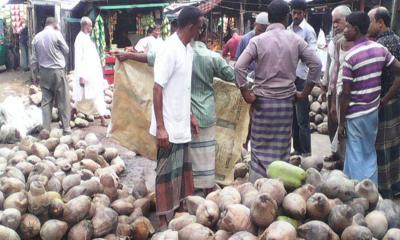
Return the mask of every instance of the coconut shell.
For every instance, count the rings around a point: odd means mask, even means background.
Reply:
[[[388,222],[383,212],[374,210],[376,211],[371,212],[365,217],[365,221],[367,225],[367,227],[371,230],[373,237],[379,239],[383,238],[388,229]]]
[[[85,240],[92,239],[93,234],[94,230],[91,221],[87,220],[82,220],[71,228],[69,231],[68,236],[68,240]]]
[[[377,206],[375,210],[381,211],[384,212],[385,215],[388,221],[388,224],[389,228],[400,228],[400,206],[396,203],[393,201],[389,199],[384,199],[380,201],[379,201]]]
[[[70,150],[69,146],[67,144],[63,144],[61,143],[55,148],[53,156],[56,158],[60,158],[64,157],[64,153],[69,150]]]
[[[118,197],[118,199],[125,198],[129,197],[130,195],[129,190],[123,186],[123,189],[117,189]]]
[[[1,224],[6,227],[16,230],[20,224],[21,218],[21,213],[16,209],[12,208],[8,208],[3,211],[1,215]]]
[[[67,223],[59,220],[55,220],[53,219],[45,222],[42,227],[40,231],[40,237],[44,240],[59,240],[63,239],[63,238],[66,233],[68,229],[68,227]]]
[[[92,220],[93,225],[94,229],[94,237],[100,237],[105,235],[111,232],[114,232],[117,226],[118,222],[118,214],[113,209],[109,208],[97,208],[94,216]]]
[[[369,203],[368,199],[364,198],[354,198],[349,204],[354,211],[363,215],[364,216],[366,212],[369,208]]]
[[[118,175],[122,173],[126,170],[126,166],[124,160],[118,156],[119,157],[114,158],[111,162],[111,166]]]
[[[322,178],[319,172],[319,171],[314,168],[310,168],[306,170],[306,178],[305,182],[308,184],[310,184],[316,187],[319,187],[322,181]]]
[[[0,225],[0,239],[13,240],[20,240],[20,238],[18,234],[13,229],[3,226]]]
[[[49,209],[49,213],[52,218],[57,219],[61,219],[63,215],[64,209],[64,203],[61,199],[57,198],[54,199],[50,201]]]
[[[21,214],[23,214],[27,211],[28,205],[28,199],[25,191],[21,191],[21,192],[14,193],[7,197],[4,202],[3,207],[4,205],[4,209],[10,208],[14,208],[18,210]]]
[[[61,195],[57,192],[52,191],[48,191],[47,194],[47,196],[50,202],[54,199],[58,199],[62,200]]]
[[[78,160],[79,161],[83,160],[85,155],[85,150],[83,149],[76,149],[75,152],[77,156]]]
[[[296,219],[303,219],[306,213],[306,202],[302,196],[296,193],[289,193],[284,199],[282,205],[283,208],[285,212],[286,213],[290,216]]]
[[[307,200],[306,204],[307,214],[311,219],[324,221],[325,220],[326,220],[329,214],[331,209],[330,207],[329,200],[324,194],[320,193],[315,193]]]
[[[100,181],[104,188],[104,194],[106,194],[110,199],[112,201],[116,200],[118,196],[117,188],[119,184],[119,178],[114,174],[105,174],[100,176]]]
[[[88,213],[90,209],[91,203],[91,199],[87,196],[79,196],[75,198],[66,203],[64,207],[63,216],[64,220],[71,225],[75,224],[84,219]]]
[[[328,219],[328,223],[329,225],[336,233],[341,234],[344,230],[346,228],[352,225],[353,216],[355,215],[355,211],[348,205],[344,204],[342,204],[333,208],[330,213]]]
[[[134,220],[130,217],[125,215],[122,215],[118,216],[118,223],[121,224],[128,224],[128,225],[132,223]]]
[[[37,236],[38,236],[40,232],[41,226],[40,220],[34,215],[30,214],[24,214],[21,218],[21,222],[19,227],[19,231],[23,239],[29,240],[27,239],[32,239]]]
[[[341,236],[341,240],[372,240],[373,238],[373,236],[371,232],[367,227],[357,225],[353,225],[348,227],[343,231],[343,232]]]
[[[144,214],[143,214],[141,209],[140,208],[136,208],[129,217],[132,221],[132,222],[136,220],[138,218],[144,216]]]
[[[27,191],[28,190],[29,192],[29,188],[31,185],[31,183],[36,181],[41,183],[43,186],[47,185],[48,179],[48,177],[44,175],[30,175],[28,178],[28,180],[26,184],[28,187]]]
[[[195,216],[185,213],[185,214],[178,216],[171,220],[168,225],[168,228],[174,231],[178,231],[185,227],[186,226],[192,223],[195,223],[196,221],[196,216]]]
[[[196,213],[196,221],[204,226],[211,228],[218,222],[220,211],[219,213],[219,208],[217,204],[210,200],[206,200],[201,204],[198,206]]]
[[[298,234],[300,238],[316,240],[339,240],[339,236],[326,224],[323,222],[315,220],[314,220],[299,226],[297,230]]]
[[[62,182],[62,187],[64,191],[64,192],[68,192],[68,190],[75,186],[77,186],[79,185],[81,180],[81,176],[78,174],[72,174],[65,177]]]
[[[262,193],[258,195],[256,200],[252,205],[250,210],[251,214],[251,218],[252,222],[258,226],[258,227],[265,228],[269,226],[276,218],[278,213],[278,207],[274,199],[273,199],[265,193]]]
[[[179,238],[179,240],[189,240],[193,239],[200,240],[214,240],[214,233],[208,228],[200,224],[196,223],[193,223],[188,225],[182,229],[178,232]]]
[[[302,196],[305,201],[307,201],[315,192],[315,186],[314,186],[310,184],[306,184],[301,187],[295,190],[294,193],[296,193]]]

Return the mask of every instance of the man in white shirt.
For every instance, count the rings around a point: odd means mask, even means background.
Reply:
[[[179,208],[182,201],[185,197],[192,194],[194,190],[192,167],[192,163],[188,156],[188,144],[191,140],[192,131],[195,136],[199,130],[199,125],[196,118],[191,113],[191,83],[193,52],[192,48],[189,43],[198,35],[202,22],[202,14],[198,8],[192,7],[184,7],[178,17],[178,28],[177,32],[168,38],[165,45],[169,47],[160,50],[157,54],[154,67],[154,79],[155,83],[153,93],[153,101],[154,105],[150,130],[151,134],[156,137],[158,150],[157,152],[156,185],[156,212],[159,217],[160,225],[160,229],[165,229],[167,226],[167,217],[172,216],[175,210]]]
[[[87,100],[93,104],[101,118],[101,125],[106,126],[105,116],[110,114],[106,107],[104,99],[104,79],[102,69],[101,61],[95,45],[90,36],[92,29],[92,21],[87,17],[83,17],[81,20],[81,31],[77,36],[74,44],[75,50],[75,69],[74,73],[75,77],[73,87],[73,99],[75,102],[75,107],[79,109],[79,105],[83,100]]]
[[[139,40],[135,46],[135,50],[138,52],[141,52],[146,53],[153,48],[157,48],[162,40],[160,37],[161,31],[161,27],[160,25],[156,25],[155,28],[149,27],[149,28],[147,32],[147,37],[145,37]]]

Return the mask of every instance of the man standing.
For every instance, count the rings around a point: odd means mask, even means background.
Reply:
[[[328,52],[327,69],[325,72],[323,79],[321,83],[323,94],[327,93],[328,115],[328,127],[329,135],[332,145],[332,154],[324,159],[325,161],[339,163],[332,166],[335,168],[341,168],[344,160],[345,144],[343,141],[339,142],[337,136],[339,106],[338,104],[338,96],[340,95],[342,83],[341,68],[348,50],[353,46],[352,42],[348,42],[343,36],[343,32],[346,25],[346,17],[352,13],[349,7],[341,4],[332,11],[332,19],[334,35],[334,39],[328,44]],[[337,85],[339,82],[339,89],[337,89]]]
[[[241,37],[240,37],[238,29],[234,28],[232,31],[233,35],[232,36],[225,45],[223,49],[223,53],[222,54],[224,58],[228,57],[228,56],[230,57],[230,61],[236,61],[236,56],[237,48],[238,48]]]
[[[153,48],[158,48],[158,47],[162,41],[161,37],[160,39],[161,31],[161,27],[158,23],[154,28],[150,27],[147,32],[148,36],[141,39],[138,42],[135,46],[135,50],[138,52],[142,52],[146,53]]]
[[[366,36],[370,22],[369,16],[365,13],[361,12],[356,12],[348,15],[344,36],[349,41],[354,41],[354,46],[346,56],[343,66],[343,89],[340,99],[340,117],[338,133],[341,138],[347,137],[346,151],[346,155],[344,167],[344,173],[353,179],[361,180],[366,179],[370,179],[378,186],[378,178],[377,157],[375,148],[375,144],[378,128],[378,108],[386,106],[391,99],[395,96],[400,85],[400,64],[387,49],[380,44],[369,40]],[[396,79],[383,98],[380,98],[381,92],[381,76],[385,67],[390,67],[395,75]]]
[[[294,155],[299,155],[306,157],[311,155],[311,137],[309,113],[309,102],[307,98],[300,101],[300,100],[295,103],[293,122],[293,141]],[[293,23],[288,28],[306,41],[310,48],[316,52],[317,52],[317,41],[316,34],[312,26],[308,24],[305,18],[307,5],[305,0],[292,0],[291,5],[291,12]],[[297,91],[302,91],[304,88],[308,71],[306,64],[302,61],[299,61],[296,73],[297,77],[295,83]]]
[[[63,127],[64,134],[71,134],[71,129],[69,124],[70,120],[70,99],[67,80],[65,74],[65,56],[69,53],[69,49],[60,31],[56,29],[57,27],[57,23],[53,17],[46,18],[46,26],[43,31],[39,32],[34,38],[32,42],[32,69],[35,71],[39,70],[40,80],[40,85],[42,92],[42,103],[43,127],[48,130],[50,130],[52,108],[54,100],[56,100]]]
[[[378,168],[379,191],[384,198],[394,198],[400,196],[400,164],[397,162],[400,157],[400,97],[398,94],[384,106],[379,109],[379,121],[376,145]],[[369,36],[375,38],[377,42],[385,46],[394,57],[398,60],[400,59],[400,39],[390,28],[391,17],[389,11],[383,7],[371,9],[368,15],[369,15],[371,22],[369,29]],[[385,96],[388,91],[393,84],[395,76],[391,72],[389,68],[385,68],[382,75],[381,91],[381,96]]]
[[[154,109],[153,110],[150,131],[152,135],[156,136],[158,149],[157,156],[156,197],[157,195],[156,211],[160,221],[160,228],[166,228],[167,224],[167,215],[173,214],[176,209],[180,207],[181,201],[187,196],[192,194],[194,189],[193,182],[192,163],[188,156],[188,144],[191,140],[191,124],[194,135],[198,134],[199,128],[197,120],[191,112],[191,84],[193,51],[189,43],[194,38],[198,35],[202,20],[202,15],[199,9],[195,7],[184,7],[178,17],[178,31],[166,40],[166,47],[159,51],[154,66],[154,80],[155,82],[153,96]]]
[[[92,29],[92,21],[87,17],[83,17],[80,22],[81,26],[81,31],[77,36],[74,44],[75,50],[75,72],[74,70],[75,77],[73,87],[73,99],[77,107],[82,100],[88,100],[92,101],[95,108],[100,116],[102,126],[107,126],[105,116],[109,114],[104,99],[104,80],[101,61],[95,45],[90,36]]]
[[[288,161],[291,144],[291,132],[293,117],[293,100],[303,100],[307,98],[313,87],[319,80],[322,65],[314,50],[300,37],[294,33],[286,30],[290,9],[287,3],[283,0],[274,0],[268,6],[268,11],[270,24],[266,32],[252,39],[248,46],[239,58],[235,66],[236,82],[241,91],[243,97],[247,103],[252,104],[253,110],[251,132],[251,154],[250,181],[255,182],[258,178],[266,176],[266,169],[271,162],[278,160]],[[300,59],[309,67],[309,71],[303,92],[296,92],[295,82],[297,65]],[[255,59],[258,63],[255,72],[255,85],[252,91],[247,88],[246,80],[248,67]]]

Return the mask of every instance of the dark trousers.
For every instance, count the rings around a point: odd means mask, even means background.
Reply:
[[[328,95],[327,97],[328,115],[328,133],[330,140],[331,144],[335,136],[336,132],[338,128],[338,124],[336,120],[335,122],[330,115],[332,96],[333,95]]]
[[[297,101],[294,106],[293,121],[292,129],[293,143],[294,150],[299,154],[304,155],[311,155],[311,135],[309,114],[310,108],[308,98],[301,101]],[[305,84],[305,80],[298,78],[297,77],[295,83],[297,91],[303,91]]]

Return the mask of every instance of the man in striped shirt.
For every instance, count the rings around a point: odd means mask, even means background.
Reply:
[[[381,88],[381,77],[383,69],[390,66],[396,76],[400,77],[400,64],[385,47],[366,38],[370,22],[368,14],[360,12],[356,12],[348,15],[344,36],[349,41],[354,41],[354,45],[347,55],[343,67],[343,89],[340,99],[340,111],[339,134],[341,138],[347,136],[346,154],[344,168],[345,174],[352,178],[357,180],[370,179],[376,184],[378,183],[377,166],[377,159],[375,147],[378,125],[378,109],[380,105],[384,105],[392,98],[396,95],[397,90],[400,86],[400,79],[396,78],[395,82],[384,97],[380,100]]]

